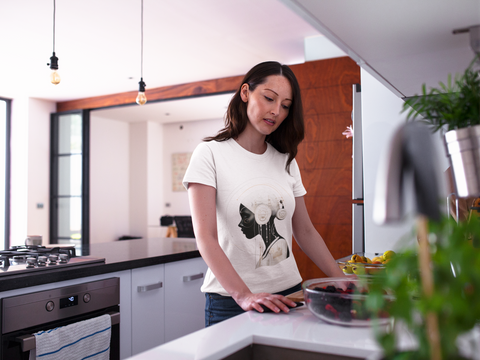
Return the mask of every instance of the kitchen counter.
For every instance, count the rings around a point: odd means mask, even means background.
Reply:
[[[191,359],[202,360],[224,358],[252,344],[259,345],[268,351],[278,351],[280,347],[280,353],[291,358],[309,358],[304,354],[298,354],[297,350],[310,352],[334,354],[338,356],[334,359],[357,358],[376,358],[379,353],[379,348],[374,339],[372,328],[348,327],[327,324],[313,315],[306,307],[302,306],[297,309],[292,310],[287,314],[260,313],[251,311],[210,327],[198,331],[132,357],[131,360],[150,360],[157,359],[184,360]],[[242,357],[247,359],[252,357]]]
[[[60,266],[57,268],[48,269],[48,271],[28,272],[18,274],[10,275],[3,274],[0,278],[0,291],[4,291],[51,283],[109,273],[119,271],[166,263],[200,257],[200,253],[197,249],[195,239],[191,238],[152,238],[148,239],[143,239],[127,240],[94,244],[90,245],[90,257],[105,258],[105,264],[92,264],[87,266],[63,268]]]

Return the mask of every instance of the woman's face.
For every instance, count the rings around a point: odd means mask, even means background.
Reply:
[[[249,120],[248,126],[253,127],[256,131],[265,136],[270,134],[278,128],[288,115],[290,107],[292,103],[292,89],[288,79],[280,75],[272,75],[267,77],[265,82],[257,86],[254,91],[250,91],[248,84],[243,84],[241,90],[241,98],[247,105],[247,113]]]
[[[241,230],[248,239],[250,239],[256,236],[255,229],[255,216],[253,212],[252,212],[242,204],[240,204],[240,208],[239,210],[241,218],[241,222],[237,225],[241,228]]]

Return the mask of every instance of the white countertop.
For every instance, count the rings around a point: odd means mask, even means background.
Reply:
[[[314,316],[305,305],[297,309],[291,310],[289,314],[260,313],[251,311],[210,327],[203,329],[130,358],[132,360],[168,359],[172,360],[189,359],[201,360],[206,359],[221,359],[251,344],[259,344],[307,351],[328,353],[361,358],[374,357],[379,351],[371,328],[347,327],[328,324]]]

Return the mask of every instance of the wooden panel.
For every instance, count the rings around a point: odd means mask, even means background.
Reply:
[[[218,94],[232,91],[236,91],[239,86],[243,76],[230,77],[205,81],[156,88],[150,89],[146,88],[146,95],[149,102],[163,100],[178,98],[211,94]],[[94,109],[119,105],[135,104],[136,97],[139,90],[127,92],[68,101],[57,103],[57,112],[61,112],[66,111],[82,109]]]
[[[324,168],[352,168],[352,141],[345,139],[344,140],[313,142],[302,142],[299,147],[298,150],[297,162],[300,169],[308,169],[310,170]]]
[[[344,239],[351,239],[352,235],[352,224],[337,224],[333,225],[327,224],[314,224],[316,229],[321,235],[325,241],[335,259],[338,259],[351,254],[352,248],[352,241],[344,241]]]
[[[302,91],[302,96],[305,116],[313,115],[342,112],[352,112],[352,85],[340,85],[330,87],[312,88]]]
[[[330,196],[333,194],[344,197],[350,198],[352,194],[352,178],[351,167],[349,168],[319,169],[309,170],[305,169],[301,170],[302,180],[305,188],[306,188],[308,197]]]
[[[306,63],[292,67],[300,83],[304,107],[306,132],[306,136],[300,147],[296,159],[300,167],[304,184],[307,190],[305,197],[306,206],[315,227],[323,237],[335,260],[351,254],[352,244],[352,140],[344,137],[342,133],[351,122],[352,102],[352,85],[360,82],[360,69],[350,58],[338,58]],[[295,242],[293,252],[303,279],[317,278],[326,276],[302,251]]]
[[[350,86],[353,84],[360,83],[360,73],[359,68],[353,60],[348,57],[308,62],[302,64],[289,66],[295,74],[299,82],[302,89],[310,88],[323,87],[342,84],[347,84]]]
[[[318,115],[314,114],[305,116],[305,125],[308,131],[305,135],[305,139],[304,142],[333,140],[344,140],[345,136],[341,133],[346,130],[346,127],[352,125],[351,111],[338,113],[322,114]]]
[[[336,259],[341,258],[350,254],[352,249],[351,239],[352,233],[352,228],[351,224],[324,224],[320,225],[314,225],[325,241],[332,255]],[[326,276],[303,252],[295,241],[293,241],[293,252],[300,272],[302,276],[303,280],[325,277]],[[350,239],[350,241],[346,241],[343,239]]]
[[[320,197],[305,197],[305,202],[311,219],[314,224],[351,224],[352,220],[352,202],[348,197],[330,196],[324,196]]]

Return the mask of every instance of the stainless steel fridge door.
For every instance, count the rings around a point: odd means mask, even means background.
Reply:
[[[352,206],[352,253],[365,252],[364,229],[364,208],[363,204],[358,204],[354,203]]]
[[[361,99],[361,89],[360,84],[353,84],[353,108],[352,112],[353,132],[353,161],[352,170],[353,174],[352,179],[352,198],[355,200],[363,200],[364,196],[363,187],[363,147],[362,122]]]

